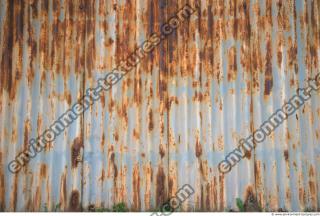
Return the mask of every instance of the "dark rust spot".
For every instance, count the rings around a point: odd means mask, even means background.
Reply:
[[[149,113],[149,117],[148,121],[149,119],[149,124],[148,125],[149,131],[152,131],[154,127],[153,118],[153,113],[151,109],[150,109]]]
[[[133,135],[135,139],[139,139],[140,136],[138,131],[137,131],[135,127],[133,130]]]
[[[133,172],[133,183],[132,181],[133,187],[133,207],[132,205],[133,210],[137,211],[140,210],[141,206],[140,191],[140,181],[139,166],[137,165],[135,165]]]
[[[202,147],[198,138],[197,137],[195,149],[196,157],[198,157],[199,158],[202,154]]]
[[[112,38],[109,38],[108,42],[109,40],[109,45],[111,45],[115,42],[114,41]]]
[[[236,49],[233,45],[232,49],[231,47],[228,53],[228,72],[227,77],[229,82],[232,81],[236,80],[237,76],[237,68],[236,53]]]
[[[161,166],[159,166],[157,174],[156,183],[156,203],[157,207],[160,207],[166,200],[166,187],[165,189],[166,178],[163,167]]]
[[[252,187],[250,186],[248,186],[245,193],[245,198],[244,207],[246,212],[254,212],[261,211],[259,207],[259,204],[255,195]]]
[[[285,150],[284,153],[284,157],[286,161],[288,161],[289,155],[288,150]]]
[[[270,95],[270,93],[273,87],[273,83],[272,66],[272,47],[270,37],[269,37],[267,41],[267,51],[266,55],[265,72],[265,82],[264,95]]]
[[[114,134],[114,138],[117,143],[119,140],[119,135],[116,131]]]
[[[163,158],[165,154],[165,150],[163,145],[161,144],[160,143],[159,149],[159,153],[161,157],[162,158]]]
[[[81,151],[83,147],[83,141],[81,137],[76,137],[78,138],[75,138],[72,145],[71,152],[72,167],[73,169],[77,167],[78,163],[82,161],[82,158]]]
[[[80,196],[79,191],[75,190],[73,190],[70,197],[69,204],[69,211],[74,212],[80,211]]]

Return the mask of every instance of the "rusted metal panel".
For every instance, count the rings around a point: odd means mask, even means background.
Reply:
[[[191,185],[196,192],[182,204],[182,211],[216,211],[237,210],[235,198],[244,199],[246,210],[318,210],[320,205],[320,125],[320,114],[319,91],[297,113],[296,117],[291,117],[268,138],[251,152],[229,173],[223,174],[218,171],[218,163],[236,147],[239,140],[251,134],[311,78],[319,73],[320,3],[316,0],[251,0],[151,1],[97,0],[93,1],[75,0],[31,0],[17,1],[1,0],[0,5],[0,202],[0,211],[53,211],[58,208],[62,211],[86,211],[90,208],[110,208],[115,204],[123,202],[133,211],[143,211],[155,209],[171,197],[185,184]],[[87,88],[95,86],[97,80],[109,72],[154,32],[160,32],[161,25],[187,3],[198,6],[198,10],[188,21],[182,22],[175,32],[163,41],[128,74],[88,110],[42,152],[17,174],[9,173],[7,164],[27,146],[29,139],[39,136],[45,129],[82,96]]]

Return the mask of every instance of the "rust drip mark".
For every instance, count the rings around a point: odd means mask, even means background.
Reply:
[[[199,162],[200,166],[201,167],[199,167],[202,178],[206,181],[208,180],[208,165],[207,161],[202,161],[200,160]]]
[[[46,178],[47,174],[47,165],[45,164],[41,164],[40,171],[40,177],[42,178]]]
[[[219,198],[220,196],[220,210],[221,212],[224,208],[224,175],[222,174],[220,175],[219,176],[219,182],[220,194]]]
[[[98,180],[101,181],[101,185],[102,187],[104,180],[105,182],[106,175],[104,170],[102,167],[101,174],[101,175]]]
[[[202,147],[200,143],[198,136],[196,140],[195,151],[196,157],[199,158],[202,154]]]
[[[114,134],[114,138],[115,142],[118,142],[119,140],[119,135],[116,131]]]
[[[102,136],[101,143],[100,144],[100,148],[103,153],[105,142],[105,134],[103,131]]]
[[[70,92],[65,92],[65,97],[69,106],[71,106],[72,100],[72,96]]]
[[[213,197],[213,204],[214,210],[218,210],[218,190],[217,177],[215,176],[214,175],[213,182],[212,184],[214,185],[210,188],[212,189],[212,193],[211,193]]]
[[[80,196],[79,191],[75,190],[73,190],[70,197],[69,204],[69,211],[74,212],[80,211],[81,210],[80,205]]]
[[[172,177],[169,177],[168,184],[168,190],[169,196],[173,196],[173,191],[174,181]]]
[[[202,93],[197,91],[195,91],[195,96],[194,94],[193,101],[196,102],[197,101],[202,102],[204,97]]]
[[[258,186],[256,187],[261,187],[262,183],[261,182],[261,162],[259,161],[255,161],[254,165],[255,179],[255,184]]]
[[[166,92],[167,92],[167,85],[166,81],[165,81],[161,79],[160,78],[159,85],[159,92],[160,100],[163,100]]]
[[[108,169],[108,177],[109,177],[111,173],[110,174],[110,170],[113,170],[113,185],[114,195],[114,199],[118,198],[117,197],[117,183],[118,169],[115,162],[115,154],[116,153],[112,152],[110,156],[110,163],[109,161],[110,167]],[[113,151],[113,146],[111,147],[111,151]]]
[[[142,85],[142,81],[139,75],[134,79],[134,102],[138,105],[140,105],[142,101],[142,90],[141,92]]]
[[[141,207],[140,190],[140,177],[139,170],[139,166],[138,164],[134,166],[133,173],[133,183],[132,181],[133,187],[133,207],[132,205],[133,210],[138,211],[139,211]]]
[[[278,1],[277,4],[278,10],[277,23],[278,21],[279,30],[281,31],[285,30],[286,31],[290,31],[290,24],[288,12],[287,13],[284,6],[283,8],[283,3],[282,1]]]
[[[229,82],[234,81],[237,79],[237,68],[236,51],[236,47],[234,46],[232,47],[231,47],[228,53],[228,67],[227,78]]]
[[[101,105],[104,109],[105,107],[105,94],[103,93],[101,93],[101,97],[100,102],[101,100]]]
[[[28,144],[29,138],[28,134],[29,136],[29,125],[30,121],[28,120],[26,120],[24,126],[24,149],[28,149]]]
[[[77,167],[78,163],[82,161],[82,151],[81,151],[83,148],[83,141],[81,137],[78,137],[74,139],[71,150],[71,157],[72,167],[73,169]]]
[[[159,153],[161,157],[162,160],[165,155],[165,149],[163,145],[161,143],[159,146]]]
[[[269,96],[273,87],[273,83],[272,68],[272,48],[270,39],[270,35],[267,41],[267,51],[266,56],[265,73],[265,82],[264,95],[268,96],[268,94]]]
[[[1,46],[3,46],[3,53],[5,53],[6,54],[1,56],[2,58],[0,62],[1,63],[0,67],[1,71],[0,82],[0,93],[2,93],[2,90],[6,90],[9,94],[12,89],[12,66],[13,59],[12,61],[13,47],[13,31],[14,23],[13,25],[14,17],[14,4],[9,2],[7,10],[6,8],[7,14],[7,18],[4,25],[3,30],[3,40]]]
[[[253,151],[246,150],[244,147],[245,151],[245,156],[249,161],[251,158],[252,153],[251,152]]]
[[[281,46],[278,46],[277,57],[277,61],[279,69],[281,67],[282,59],[282,55]]]
[[[287,52],[288,56],[288,64],[289,68],[293,68],[293,67],[297,62],[297,47],[296,43],[294,43],[291,37],[289,37],[288,42],[288,48]]]
[[[285,150],[284,153],[284,157],[287,162],[289,158],[289,155],[288,150]]]
[[[161,166],[159,166],[158,169],[158,171],[156,179],[156,206],[159,207],[166,201],[166,190],[165,186],[166,178],[163,167]]]
[[[138,132],[136,128],[134,128],[133,131],[133,137],[138,140],[140,137],[140,135],[139,130]]]
[[[65,208],[67,201],[67,184],[66,173],[63,173],[60,178],[60,201],[61,205],[60,207],[61,209],[65,209]]]
[[[153,117],[153,113],[151,108],[149,112],[149,117],[148,121],[149,121],[148,127],[149,131],[152,131],[154,128]]]
[[[311,198],[314,206],[315,205],[316,207],[317,199],[317,194],[316,183],[313,181],[315,177],[315,171],[313,167],[314,166],[310,166],[309,171],[309,188],[311,196]]]
[[[210,197],[210,185],[208,182],[206,185],[206,197],[205,204],[206,208],[205,208],[208,212],[210,209],[210,202],[211,204]]]

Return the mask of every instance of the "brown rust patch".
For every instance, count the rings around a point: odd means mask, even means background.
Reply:
[[[246,212],[255,212],[260,211],[259,205],[257,199],[255,195],[252,187],[250,186],[248,186],[245,193],[245,198],[244,207]]]
[[[229,82],[234,81],[236,80],[237,76],[237,69],[236,52],[236,47],[234,46],[232,47],[231,47],[228,53],[228,68],[227,77]]]
[[[103,151],[105,143],[105,134],[103,131],[102,135],[101,144],[100,142],[100,147],[101,151]]]
[[[133,136],[135,139],[139,139],[140,135],[139,131],[135,130],[137,129],[135,127],[133,130]]]
[[[47,165],[45,164],[41,164],[40,171],[40,176],[43,178],[45,178],[47,174]]]
[[[174,181],[172,177],[169,177],[168,184],[168,190],[169,196],[172,196],[173,195],[173,191]]]
[[[224,175],[222,174],[220,175],[219,176],[219,183],[220,193],[219,191],[220,195],[219,197],[220,199],[220,204],[219,208],[221,208],[218,210],[222,211],[224,208]]]
[[[159,146],[159,153],[161,157],[161,160],[165,155],[165,149],[163,145],[161,143]]]
[[[73,190],[70,197],[69,204],[69,211],[74,212],[80,211],[81,210],[80,207],[80,195],[78,190]]]
[[[82,156],[81,151],[83,148],[83,141],[81,137],[78,137],[74,139],[71,149],[71,160],[72,167],[73,169],[77,167],[78,163],[82,161]]]
[[[149,131],[152,131],[154,128],[153,118],[153,114],[152,109],[150,109],[149,114],[148,123],[149,121],[148,127]]]
[[[288,64],[289,68],[292,68],[297,61],[297,47],[296,42],[295,44],[291,37],[289,37],[288,42],[288,48],[287,52],[288,56]]]
[[[101,174],[98,180],[102,182],[100,183],[103,184],[104,180],[105,182],[106,176],[105,171],[102,167]]]
[[[64,173],[61,175],[60,182],[60,197],[61,209],[64,209],[66,207],[67,203],[67,185],[66,181],[67,181],[66,177],[66,173]]]
[[[140,181],[139,166],[137,163],[134,167],[133,172],[133,178],[132,182],[133,190],[133,204],[132,206],[133,210],[138,211],[139,211],[141,207],[140,190]]]
[[[165,185],[166,181],[166,178],[164,170],[162,166],[159,166],[158,169],[156,180],[156,206],[159,207],[166,201],[166,189]]]
[[[114,134],[114,139],[117,143],[119,140],[119,135],[116,131]]]
[[[284,157],[286,161],[288,161],[289,155],[288,150],[285,150],[284,153]]]
[[[251,153],[252,155],[251,151],[247,150],[245,152],[245,156],[249,161],[251,158]]]
[[[195,148],[195,153],[197,158],[199,158],[202,154],[202,147],[200,143],[199,138],[197,138]]]
[[[271,91],[273,87],[273,83],[272,66],[272,48],[270,36],[269,37],[267,40],[267,46],[266,44],[267,51],[266,55],[265,72],[265,82],[264,95],[270,95]]]

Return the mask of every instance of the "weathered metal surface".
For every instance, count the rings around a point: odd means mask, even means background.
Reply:
[[[191,6],[196,2],[200,5],[197,15],[178,27],[177,31],[161,44],[120,82],[109,91],[78,120],[17,174],[10,174],[6,165],[28,145],[28,139],[37,136],[51,123],[83,95],[84,90],[95,85],[96,80],[109,71],[154,32],[158,32],[161,25],[188,1],[135,1],[36,0],[22,1],[1,0],[0,13],[0,209],[4,211],[53,211],[59,203],[62,211],[88,210],[89,206],[110,208],[114,203],[125,202],[132,211],[142,211],[154,209],[176,193],[181,186],[187,183],[195,189],[195,194],[182,204],[182,210],[221,211],[229,209],[237,209],[235,200],[238,196],[246,202],[247,211],[260,205],[265,210],[315,210],[320,208],[320,96],[319,92],[293,117],[282,125],[229,173],[222,175],[217,168],[218,163],[236,146],[239,139],[247,136],[293,95],[298,87],[304,86],[305,82],[319,72],[320,48],[320,2],[316,0],[279,0],[189,1]]]

